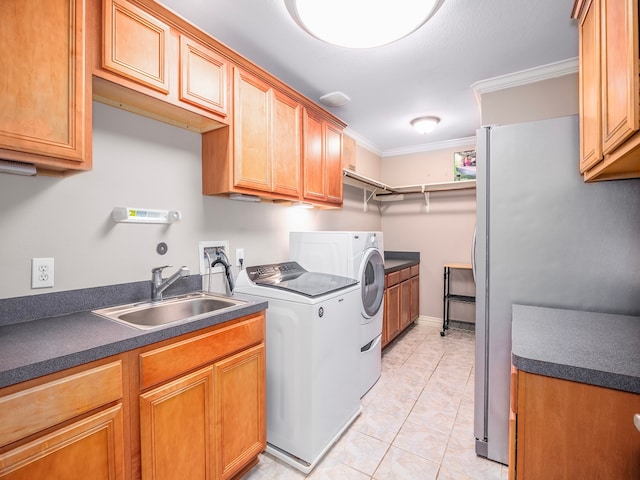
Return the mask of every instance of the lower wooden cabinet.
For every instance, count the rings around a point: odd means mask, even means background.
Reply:
[[[181,340],[162,344],[141,354],[141,384],[148,385],[169,377],[173,378],[140,394],[140,448],[142,468],[142,480],[200,479],[221,480],[232,478],[257,463],[257,456],[266,446],[266,381],[264,331],[264,314],[245,318],[233,324]]]
[[[118,480],[122,479],[165,480],[181,479],[224,480],[238,477],[256,464],[258,455],[266,446],[265,315],[261,312],[197,332],[27,382],[0,389],[0,479],[15,480]]]
[[[634,428],[633,417],[640,409],[640,395],[632,393],[514,370],[512,372],[512,393],[510,431],[510,452],[509,479],[573,479],[580,478],[630,480],[640,478],[640,433]]]
[[[400,331],[400,286],[398,282],[399,276],[399,271],[394,274],[389,274],[385,275],[384,307],[382,347],[386,346],[391,340],[397,336]]]
[[[385,287],[383,329],[383,336],[382,343],[383,348],[419,317],[419,265],[415,265],[385,275]]]
[[[40,381],[30,382],[26,388],[18,389],[10,387],[0,390],[0,478],[15,480],[50,479],[78,480],[91,479],[117,480],[125,478],[126,468],[123,387],[123,366],[120,358],[106,364],[77,369],[65,376],[49,376]]]

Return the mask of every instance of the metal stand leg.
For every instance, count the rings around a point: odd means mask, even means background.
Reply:
[[[445,331],[449,328],[448,321],[448,316],[449,282],[449,267],[445,266],[444,268],[443,281],[443,326],[440,335],[444,337],[445,335]]]

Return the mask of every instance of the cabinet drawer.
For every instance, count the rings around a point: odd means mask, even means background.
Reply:
[[[112,363],[91,369],[34,387],[0,398],[0,447],[106,404],[122,398],[122,361],[117,361]]]
[[[404,281],[410,278],[411,274],[411,268],[408,267],[401,270],[400,271],[400,281]]]
[[[390,273],[385,276],[385,287],[389,287],[398,284],[400,280],[400,271],[395,271],[397,272]]]
[[[264,313],[221,328],[158,348],[140,354],[140,386],[142,390],[167,380],[245,348],[262,342],[265,336],[264,325]]]
[[[419,275],[419,264],[410,267],[410,276],[413,277]]]
[[[125,480],[124,427],[123,404],[118,404],[77,421],[23,445],[0,454],[0,478],[7,480],[34,479],[98,479]]]

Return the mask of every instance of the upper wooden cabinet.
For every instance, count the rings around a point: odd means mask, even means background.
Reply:
[[[90,72],[85,71],[85,0],[57,0],[44,2],[36,0],[3,0],[0,4],[0,16],[2,23],[0,30],[0,88],[2,103],[0,110],[0,158],[35,164],[39,172],[61,174],[67,171],[91,169],[91,105]]]
[[[90,22],[93,31],[102,33],[102,37],[94,39],[94,96],[97,100],[172,124],[200,132],[208,131],[219,127],[228,122],[229,84],[229,63],[226,58],[204,39],[196,37],[176,23],[171,13],[157,4],[145,5],[124,0],[103,0],[102,11],[94,7],[91,11]]]
[[[285,198],[298,199],[300,195],[301,135],[301,107],[295,100],[276,90],[264,80],[241,68],[234,68],[233,122],[231,127],[203,134],[203,190],[204,194],[237,193],[253,194],[270,198]]]
[[[320,202],[335,206],[342,205],[343,200],[342,179],[342,130],[313,112],[305,109],[303,122],[304,154],[303,159],[304,199],[314,202]]]
[[[0,91],[6,93],[0,116],[0,158],[35,164],[39,172],[57,174],[91,168],[91,99],[203,134],[203,194],[246,193],[273,200],[310,201],[318,205],[335,207],[342,205],[342,130],[346,125],[305,97],[154,0],[55,0],[43,3],[35,0],[7,0],[0,2],[0,15],[4,22],[0,34],[0,71],[10,74],[0,75]]]
[[[227,115],[228,94],[227,90],[228,68],[228,62],[215,51],[188,37],[180,35],[180,79],[179,96],[181,100],[223,116]]]
[[[579,100],[581,121],[580,134],[581,157],[580,170],[586,181],[640,178],[640,95],[638,29],[638,2],[633,0],[576,0],[572,16],[578,19],[580,40],[579,52],[580,60]]]
[[[104,0],[103,42],[103,54],[102,63],[103,67],[145,85],[164,93],[169,93],[169,64],[170,30],[169,26],[142,10],[127,2],[119,0]]]
[[[235,69],[234,78],[234,135],[233,139],[234,151],[233,186],[247,188],[259,191],[270,192],[272,184],[271,176],[273,155],[271,149],[272,144],[271,133],[272,120],[271,115],[271,87],[263,81],[252,75],[239,69]]]
[[[356,140],[351,137],[347,135],[343,135],[343,169],[347,169],[356,172]]]
[[[273,164],[272,176],[273,184],[273,191],[288,196],[296,197],[300,196],[301,178],[302,143],[301,112],[302,108],[299,103],[288,96],[276,90],[273,90],[272,136]]]

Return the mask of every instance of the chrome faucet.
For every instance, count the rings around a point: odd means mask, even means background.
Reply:
[[[185,266],[183,266],[171,276],[165,279],[162,278],[162,271],[166,268],[172,267],[172,265],[165,265],[165,266],[153,268],[152,270],[151,293],[151,302],[162,301],[162,292],[180,278],[187,277],[190,275],[190,270]]]

